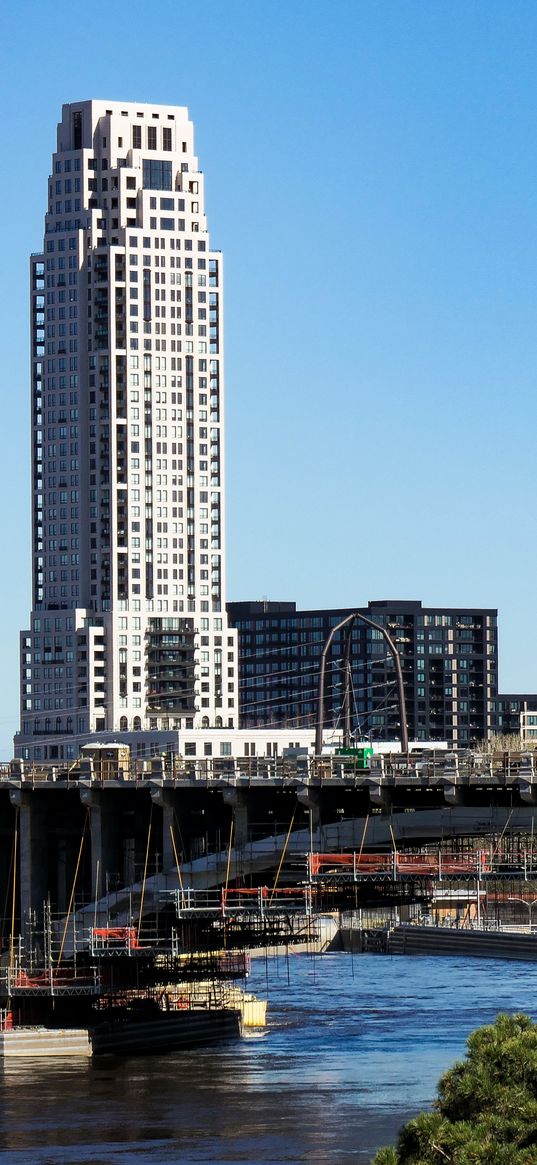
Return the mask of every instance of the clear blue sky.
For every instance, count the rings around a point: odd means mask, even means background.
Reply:
[[[427,605],[496,606],[500,609],[500,676],[503,690],[537,691],[535,491],[537,247],[537,4],[532,0],[212,0],[199,4],[175,0],[95,2],[86,10],[63,1],[19,0],[4,11],[0,63],[3,124],[0,411],[3,433],[0,473],[3,568],[0,577],[0,757],[8,757],[18,716],[18,630],[26,626],[30,604],[30,549],[27,255],[41,244],[50,157],[62,102],[93,97],[187,104],[194,122],[207,191],[211,239],[226,255],[228,597],[294,598],[303,607],[361,604],[371,598],[421,598]]]

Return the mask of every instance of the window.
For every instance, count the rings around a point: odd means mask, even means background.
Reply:
[[[76,150],[82,148],[82,116],[81,112],[75,112],[73,115],[73,148]]]
[[[148,149],[152,150],[156,150],[157,146],[157,126],[147,126],[147,143]]]
[[[141,149],[142,145],[142,127],[139,125],[134,125],[132,128],[132,145],[134,149]]]
[[[143,159],[143,185],[145,189],[168,190],[172,190],[172,162]],[[155,127],[147,127],[151,129],[155,129]]]
[[[185,742],[185,756],[196,756],[196,742]]]
[[[162,132],[163,136],[163,149],[166,151],[172,151],[172,134],[171,127],[164,127]]]
[[[232,756],[231,747],[231,742],[220,742],[220,756]]]

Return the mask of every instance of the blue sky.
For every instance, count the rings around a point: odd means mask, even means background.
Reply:
[[[187,104],[195,124],[198,151],[206,177],[212,243],[226,253],[228,597],[294,599],[303,607],[362,604],[371,598],[421,598],[427,605],[494,606],[500,610],[500,675],[502,690],[537,691],[535,592],[537,552],[533,530],[536,424],[537,4],[527,0],[225,0],[92,3],[90,14],[63,1],[13,0],[3,18],[0,70],[3,118],[0,414],[3,419],[0,525],[4,564],[0,579],[0,757],[9,757],[18,715],[18,630],[26,625],[30,603],[30,541],[27,280],[27,255],[40,247],[49,168],[61,103],[91,97]]]

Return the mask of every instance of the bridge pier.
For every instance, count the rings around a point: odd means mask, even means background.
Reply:
[[[462,791],[458,784],[459,778],[459,771],[458,758],[457,753],[445,753],[444,764],[444,774],[449,782],[444,785],[444,799],[447,805],[452,806],[463,804],[463,796]]]
[[[522,753],[518,768],[518,772],[519,778],[517,784],[518,791],[521,801],[525,804],[535,805],[537,802],[537,789],[534,783],[535,776],[533,754],[529,753]]]
[[[533,805],[537,805],[537,787],[534,785],[526,781],[519,780],[517,783],[518,793],[523,804]]]
[[[162,809],[162,872],[176,868],[176,857],[174,849],[174,838],[177,851],[179,847],[174,824],[176,798],[173,790],[161,788],[153,788],[151,792],[152,802]]]
[[[110,797],[98,789],[80,788],[80,801],[89,811],[91,850],[91,872],[92,894],[95,899],[100,898],[106,889],[106,875],[116,872],[116,857],[118,846],[118,836],[117,815],[114,810]]]
[[[461,788],[453,784],[446,784],[444,787],[444,799],[447,805],[451,806],[463,804],[463,792]]]
[[[48,859],[49,855],[47,819],[46,807],[42,802],[39,795],[18,789],[10,789],[10,802],[18,811],[20,887],[19,894],[21,920],[28,917],[30,912],[35,911],[41,917],[43,905],[49,894]]]
[[[299,803],[305,806],[310,815],[310,836],[316,835],[320,829],[321,819],[321,797],[318,789],[305,786],[297,788],[296,796]]]
[[[391,793],[389,789],[377,784],[369,785],[369,798],[371,807],[378,808],[390,808],[392,801]]]
[[[234,845],[238,848],[247,844],[249,839],[249,818],[247,801],[243,792],[234,788],[222,789],[222,797],[225,804],[231,808],[233,816],[233,833]]]

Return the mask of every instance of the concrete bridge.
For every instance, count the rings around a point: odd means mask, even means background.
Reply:
[[[104,775],[83,761],[68,770],[52,766],[31,769],[18,762],[0,767],[0,902],[9,899],[14,853],[17,867],[16,888],[22,916],[29,909],[39,910],[48,895],[59,911],[67,910],[77,867],[76,899],[101,903],[104,912],[115,895],[137,896],[145,866],[148,910],[162,887],[178,886],[177,859],[185,884],[201,888],[221,884],[226,874],[230,836],[232,841],[229,876],[264,876],[277,868],[287,836],[287,859],[294,862],[298,878],[305,876],[304,854],[312,848],[326,851],[357,847],[376,848],[393,844],[414,845],[451,836],[484,837],[505,833],[533,833],[537,804],[537,779],[532,754],[503,754],[498,758],[444,752],[420,756],[373,757],[365,769],[351,757],[230,758],[170,767],[163,758],[153,758],[149,765]]]

